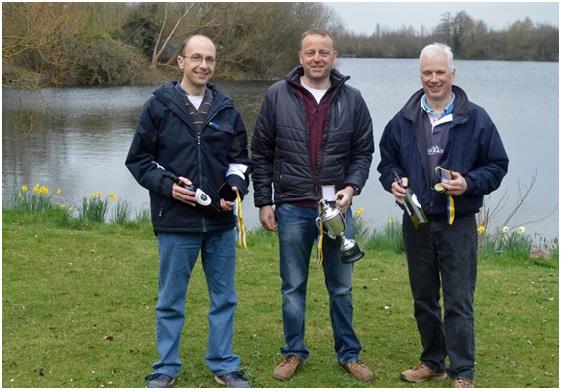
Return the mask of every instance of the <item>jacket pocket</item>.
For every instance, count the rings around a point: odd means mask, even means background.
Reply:
[[[233,134],[234,132],[233,124],[225,122],[224,123],[213,121],[208,122],[208,126],[215,130],[221,131],[226,133]]]

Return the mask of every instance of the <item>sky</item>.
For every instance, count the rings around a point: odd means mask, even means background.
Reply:
[[[418,30],[421,25],[430,30],[439,25],[442,13],[449,12],[453,15],[461,11],[465,11],[475,20],[481,20],[489,27],[500,30],[510,25],[517,20],[523,20],[527,15],[535,23],[545,23],[558,27],[559,13],[559,5],[555,2],[462,2],[451,1],[447,2],[325,2],[325,4],[334,9],[347,29],[357,33],[372,34],[375,30],[375,26],[379,23],[382,29],[386,28],[392,30],[411,25]]]

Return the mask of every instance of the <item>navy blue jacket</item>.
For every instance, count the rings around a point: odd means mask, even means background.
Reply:
[[[199,135],[196,131],[182,98],[174,87],[179,82],[171,82],[155,91],[144,107],[125,163],[139,184],[149,190],[152,222],[155,232],[203,232],[233,228],[235,223],[232,212],[222,212],[211,216],[202,212],[200,208],[188,205],[172,198],[173,176],[182,176],[189,179],[208,194],[216,193],[220,186],[227,181],[232,185],[237,186],[242,195],[248,191],[248,175],[251,169],[247,145],[247,133],[239,112],[235,108],[231,99],[211,84],[207,84],[214,96],[204,128]],[[225,176],[230,164],[242,164],[248,166],[244,180],[236,175]]]
[[[334,89],[328,116],[323,134],[315,172],[312,172],[308,150],[309,135],[304,104],[298,90],[299,77],[303,74],[303,66],[297,66],[284,79],[275,83],[267,90],[255,128],[252,143],[254,200],[256,207],[272,204],[272,183],[274,188],[274,203],[278,203],[309,200],[318,201],[322,194],[321,185],[335,185],[337,191],[350,184],[361,191],[368,177],[374,149],[372,122],[366,103],[358,90],[344,83],[350,78],[333,69],[331,73],[331,81]]]
[[[456,86],[452,86],[456,97],[452,125],[449,132],[449,140],[439,165],[445,168],[462,173],[467,183],[467,191],[460,196],[454,196],[456,215],[477,213],[483,202],[483,196],[497,189],[507,172],[509,161],[498,132],[493,122],[484,109],[469,101],[464,91]],[[417,133],[421,134],[420,129],[421,112],[420,101],[424,93],[422,89],[414,94],[405,105],[386,126],[379,144],[381,159],[377,169],[380,173],[380,181],[386,191],[390,192],[394,170],[402,177],[408,177],[409,185],[417,196],[425,212],[430,215],[446,215],[447,196],[431,190],[431,180],[426,173],[421,157],[421,152],[417,138]]]

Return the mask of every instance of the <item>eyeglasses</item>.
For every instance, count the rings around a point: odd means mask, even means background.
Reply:
[[[189,59],[191,63],[197,65],[201,64],[205,59],[206,64],[210,66],[216,65],[215,64],[215,59],[212,57],[203,58],[202,56],[198,55],[194,55],[190,56],[180,55],[181,57]]]

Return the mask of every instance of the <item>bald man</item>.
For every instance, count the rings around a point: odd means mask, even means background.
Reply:
[[[160,260],[158,301],[156,307],[156,332],[159,360],[153,363],[153,373],[146,377],[148,388],[170,387],[176,380],[182,366],[179,355],[187,288],[193,267],[200,254],[203,268],[207,281],[210,304],[208,315],[209,330],[206,362],[216,381],[228,387],[248,388],[249,384],[240,371],[240,359],[232,350],[232,340],[234,332],[234,313],[238,302],[234,285],[235,263],[235,220],[232,210],[237,193],[242,197],[247,191],[250,168],[247,146],[247,133],[242,120],[231,99],[209,82],[214,72],[216,63],[216,47],[210,39],[202,35],[195,35],[185,40],[176,62],[183,73],[183,80],[171,82],[155,91],[144,107],[126,161],[126,165],[140,185],[149,190],[153,228],[158,240]]]

